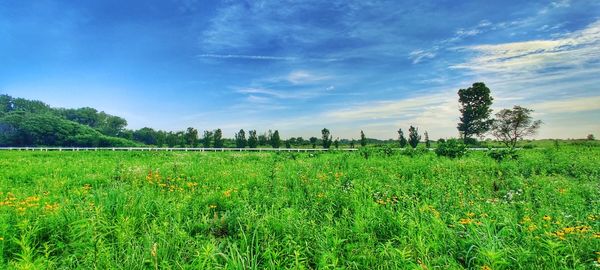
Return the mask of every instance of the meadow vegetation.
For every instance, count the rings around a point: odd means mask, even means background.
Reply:
[[[391,151],[386,148],[365,148],[356,152],[290,153],[93,152],[0,152],[0,269],[257,269],[399,269],[588,269],[600,266],[600,148],[593,145],[563,145],[555,147],[519,150],[517,159],[494,159],[484,151],[471,151],[462,157],[449,158],[426,150]]]

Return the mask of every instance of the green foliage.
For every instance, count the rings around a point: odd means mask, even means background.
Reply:
[[[367,145],[367,140],[365,135],[363,131],[361,129],[360,136],[360,144],[363,148],[364,147]]]
[[[518,159],[519,155],[518,154],[515,150],[511,149],[502,149],[498,150],[492,150],[488,151],[488,156],[497,161],[497,162],[501,162],[505,160],[514,160]]]
[[[236,148],[245,148],[248,143],[248,141],[246,138],[245,132],[243,129],[239,129],[241,130],[237,133],[235,135]],[[251,145],[250,148],[253,148]],[[255,133],[254,135],[256,135]]]
[[[198,130],[192,127],[188,127],[184,136],[186,145],[193,147],[197,147],[198,145]]]
[[[409,132],[409,136],[408,143],[413,149],[416,148],[421,139],[421,137],[418,133],[418,128],[411,126],[410,125]]]
[[[442,141],[438,143],[436,150],[435,148],[435,153],[439,156],[443,156],[451,158],[458,158],[462,157],[466,154],[467,150],[467,149],[466,145],[459,140],[457,139],[450,139],[448,140]]]
[[[213,137],[214,147],[217,148],[221,148],[224,146],[222,137],[222,133],[221,129],[216,129],[214,132]]]
[[[329,149],[332,143],[332,136],[330,135],[330,131],[326,128],[325,128],[321,131],[322,135],[322,144],[323,148],[328,149]]]
[[[400,148],[405,148],[408,143],[408,142],[405,137],[403,132],[402,129],[400,129],[398,130],[399,138],[398,140]]]
[[[276,131],[272,134],[270,142],[272,147],[275,148],[279,148],[281,144],[281,140],[280,137],[279,132],[278,130],[274,130]]]
[[[551,148],[519,151],[519,160],[508,159],[498,164],[481,152],[475,152],[459,160],[441,158],[421,149],[394,150],[392,156],[386,156],[384,148],[363,148],[359,151],[322,154],[139,152],[0,152],[0,269],[326,269],[565,269],[594,269],[598,258],[600,219],[598,180],[600,173],[600,148],[565,144],[558,150]],[[404,153],[421,152],[412,156]]]
[[[314,137],[310,137],[309,140],[312,146],[312,148],[316,148],[316,143],[317,145],[318,138]]]
[[[513,109],[504,109],[497,113],[492,125],[492,135],[496,137],[500,141],[502,141],[505,145],[511,149],[514,149],[519,140],[536,133],[542,123],[540,120],[534,121],[530,115],[533,111],[533,110],[518,106],[514,106]]]
[[[205,130],[203,134],[203,136],[202,143],[204,148],[208,148],[210,147],[213,140],[213,132],[211,131]]]
[[[461,89],[458,91],[461,115],[460,122],[457,127],[459,132],[462,134],[462,138],[466,139],[470,138],[474,135],[481,136],[489,130],[492,122],[489,118],[492,111],[490,107],[492,104],[493,99],[490,94],[490,90],[483,82],[478,82],[466,89]]]
[[[256,130],[251,130],[249,131],[248,144],[249,148],[256,148],[258,145],[258,141],[257,134]]]
[[[424,138],[426,146],[426,148],[429,148],[427,149],[431,148],[431,142],[429,138],[428,133],[426,130],[424,133]]]

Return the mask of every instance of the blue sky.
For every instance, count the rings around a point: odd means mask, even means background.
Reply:
[[[55,0],[23,1],[0,1],[0,92],[15,96],[41,100],[58,107],[92,107],[127,118],[130,128],[150,127],[169,130],[180,130],[192,125],[200,130],[222,128],[228,137],[240,129],[279,129],[283,136],[318,136],[323,126],[331,129],[334,136],[356,139],[361,128],[369,137],[394,138],[397,129],[415,125],[435,138],[457,136],[456,125],[459,116],[456,91],[478,81],[484,81],[493,92],[495,110],[520,105],[536,109],[535,117],[545,122],[537,137],[581,138],[590,133],[600,136],[600,3],[592,0],[520,1],[351,1],[289,1],[284,0],[230,1],[171,0],[151,1],[61,1]]]

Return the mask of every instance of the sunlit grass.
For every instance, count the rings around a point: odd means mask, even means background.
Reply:
[[[234,269],[325,268],[374,269],[420,268],[470,269],[589,269],[600,265],[600,149],[591,147],[563,147],[559,149],[522,150],[520,160],[497,163],[482,152],[472,152],[467,158],[452,160],[424,152],[413,156],[375,151],[365,159],[360,153],[282,154],[271,153],[75,152],[0,152],[0,268],[41,269],[69,268],[128,269],[201,269],[224,268]]]

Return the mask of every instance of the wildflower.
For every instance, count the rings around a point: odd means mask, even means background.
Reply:
[[[543,220],[548,221],[552,220],[552,217],[547,215],[544,215]]]
[[[152,246],[151,253],[152,257],[157,257],[157,243],[154,243]]]
[[[471,224],[473,221],[472,219],[468,218],[466,219],[460,219],[459,223],[465,225]]]
[[[492,270],[492,268],[487,265],[485,265],[481,267],[481,270]]]
[[[4,241],[4,238],[2,237],[0,237],[0,241]]]
[[[594,233],[593,236],[593,238],[599,238],[600,240],[600,233]],[[600,256],[600,253],[599,254]]]
[[[475,215],[475,213],[470,212],[466,214],[468,215],[467,216],[470,218],[474,217]]]
[[[537,228],[538,227],[534,224],[528,226],[528,230],[531,232],[536,230]]]
[[[528,216],[524,216],[521,222],[521,224],[522,224],[526,223],[531,222],[531,218]]]
[[[227,190],[223,193],[225,197],[230,197],[231,195],[232,190],[231,192],[231,190]]]
[[[217,206],[213,204],[209,205],[210,210],[211,209],[213,209],[217,208]]]

